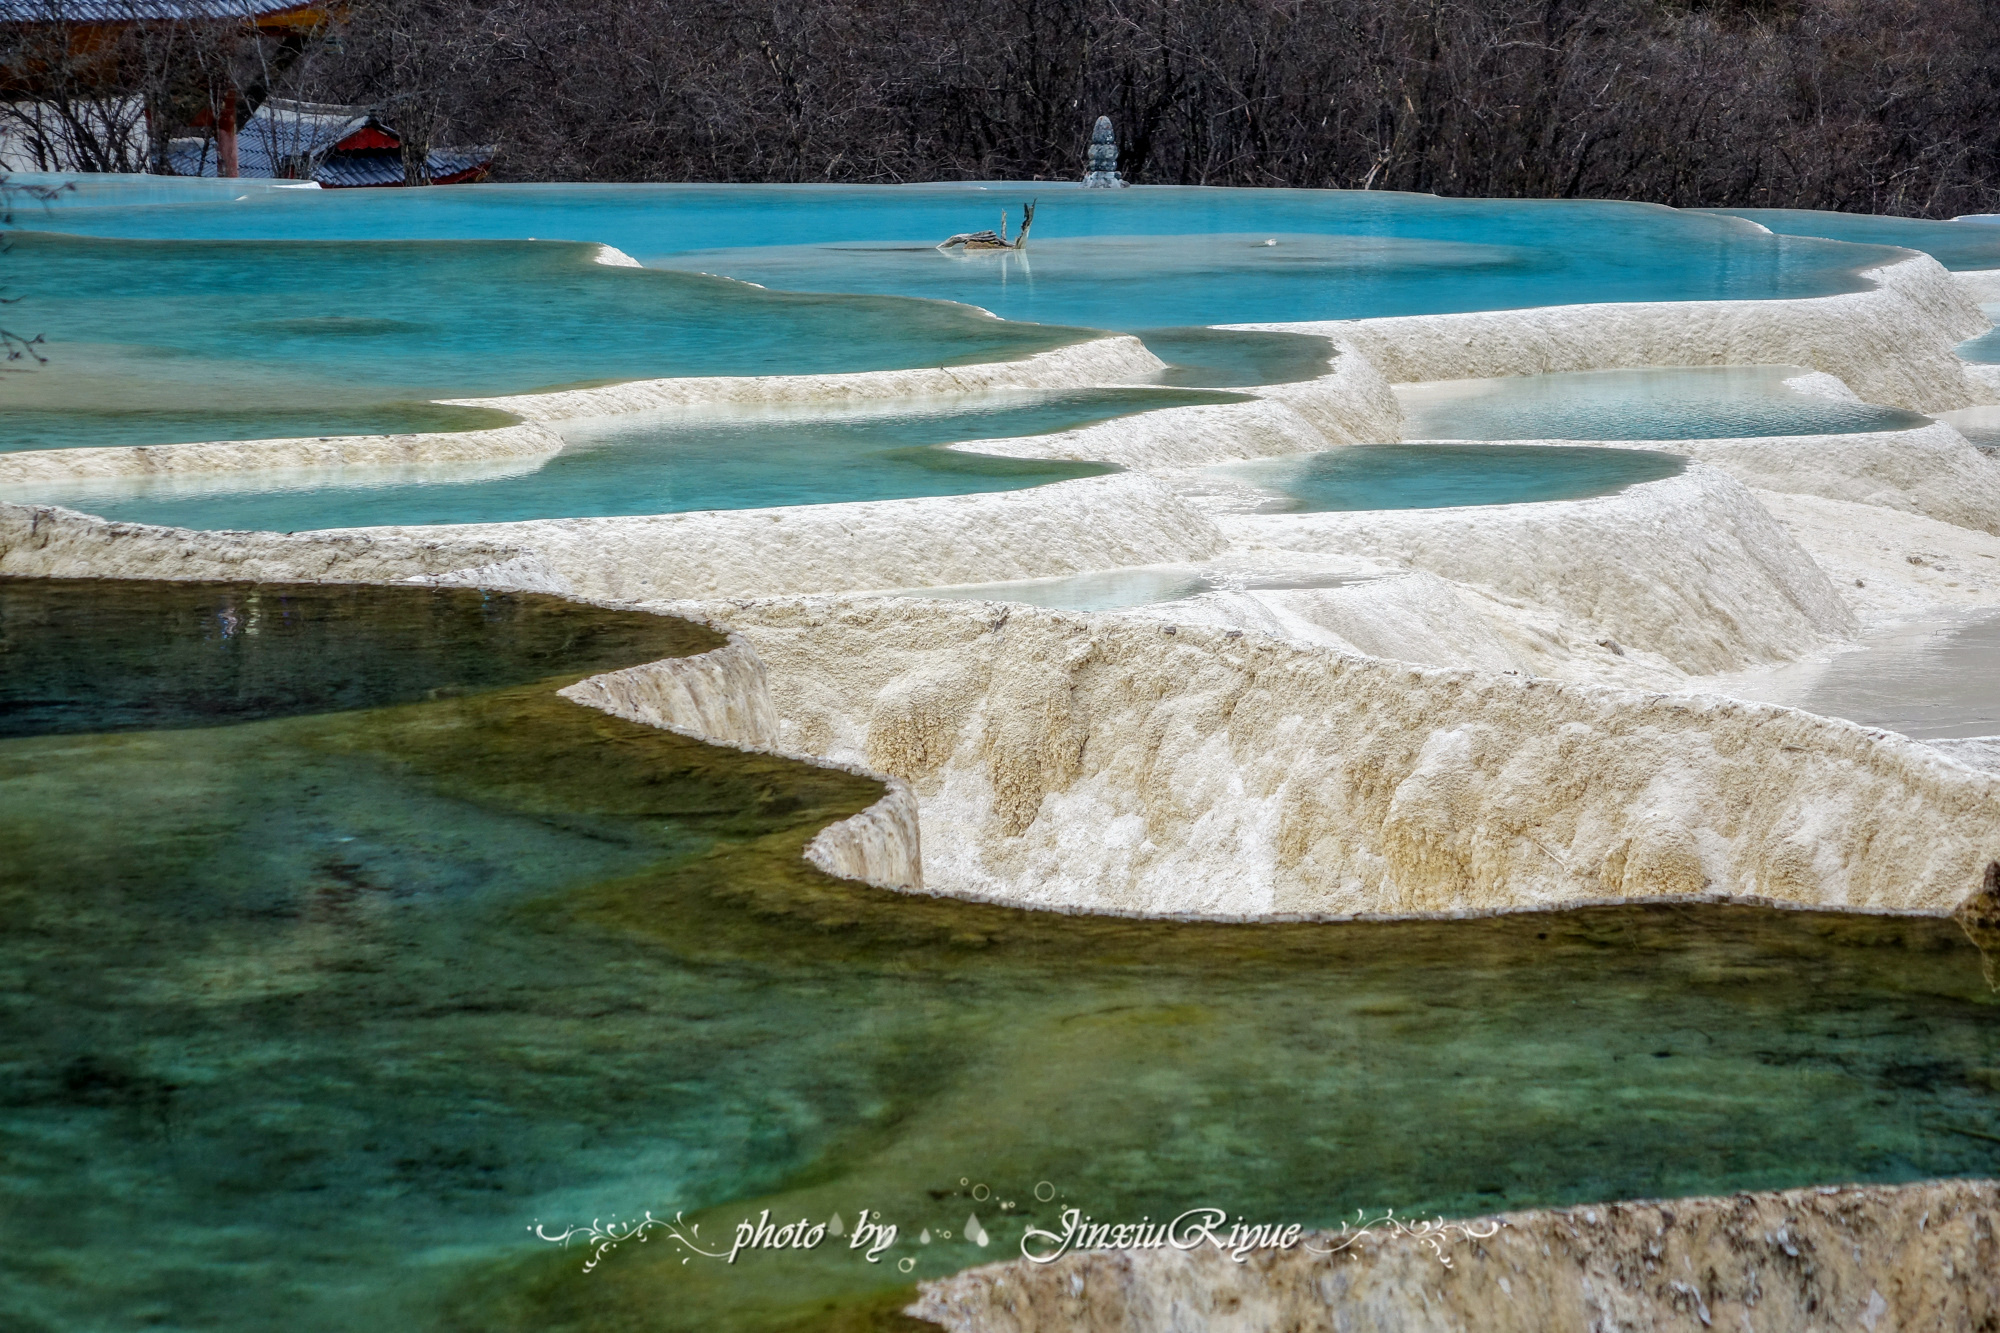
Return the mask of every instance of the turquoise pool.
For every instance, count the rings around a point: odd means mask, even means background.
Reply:
[[[117,194],[105,185],[25,222],[62,231],[169,239],[555,239],[609,243],[648,264],[724,274],[788,290],[944,298],[977,304],[1009,319],[1120,329],[1407,314],[1602,301],[1806,296],[1858,289],[1856,269],[1888,255],[1819,239],[1774,236],[1728,217],[1635,204],[1582,201],[1457,200],[1377,192],[1149,187],[1089,192],[1061,182],[905,186],[474,186],[422,191],[258,191],[228,202],[106,205]],[[931,247],[954,232],[991,226],[1033,197],[1041,206],[1026,254],[946,256]]]
[[[63,505],[118,519],[203,529],[291,530],[401,524],[468,523],[769,507],[1008,490],[1110,471],[1106,466],[1066,461],[1013,459],[938,448],[943,443],[1063,431],[1144,410],[1238,401],[1238,395],[1160,387],[1047,394],[1012,393],[871,407],[629,414],[561,423],[566,449],[549,459],[441,467],[171,475],[139,481],[93,481],[20,487],[6,498]]]
[[[1141,331],[1170,363],[1166,383],[1225,387],[1315,374],[1320,354],[1276,335],[1203,335],[1209,324],[1409,314],[1574,302],[1811,296],[1859,289],[1859,270],[1891,252],[1824,239],[1778,236],[1724,216],[1621,203],[1465,200],[1363,192],[1168,188],[1089,192],[1056,183],[1024,187],[1041,205],[1028,251],[946,256],[932,247],[941,236],[1019,214],[1023,186],[485,186],[368,192],[206,187],[146,180],[93,180],[50,206],[24,205],[5,270],[10,325],[48,338],[49,363],[14,377],[0,415],[0,450],[447,428],[466,422],[424,402],[658,376],[840,373],[1019,358],[1105,330]],[[592,243],[609,244],[652,265],[642,271],[594,264]]]
[[[1280,494],[1264,512],[1314,512],[1440,508],[1583,499],[1615,493],[1629,486],[1677,475],[1686,463],[1677,455],[1643,450],[1521,445],[1413,444],[1352,446],[1294,458],[1278,458],[1223,465],[1210,470],[1218,475]]]
[[[1958,346],[1958,356],[1975,363],[1988,364],[2000,363],[2000,327]]]
[[[1416,440],[1664,440],[1836,434],[1913,429],[1927,424],[1928,418],[1903,409],[1809,395],[1787,387],[1786,380],[1809,373],[1796,367],[1681,367],[1580,372],[1398,386],[1396,394],[1406,413],[1405,437]]]
[[[5,259],[9,325],[46,334],[48,364],[10,377],[0,412],[0,449],[167,442],[171,438],[236,438],[243,428],[291,436],[409,425],[408,400],[505,394],[565,385],[668,376],[824,374],[1017,359],[1090,336],[1087,331],[999,321],[965,307],[938,302],[787,294],[694,274],[604,266],[591,245],[503,241],[393,242],[108,240],[20,232]]]
[[[817,828],[874,800],[874,782],[769,756],[722,751],[569,704],[551,691],[585,672],[713,647],[716,635],[669,619],[469,590],[0,580],[0,639],[16,669],[0,675],[0,1014],[0,1149],[9,1165],[0,1302],[24,1330],[181,1326],[226,1330],[889,1330],[910,1282],[1004,1255],[1064,1205],[1133,1218],[1212,1204],[1261,1219],[1329,1224],[1357,1209],[1447,1212],[1813,1184],[1989,1174],[2000,1168],[2000,1002],[1953,922],[1706,906],[1593,910],[1450,922],[1221,926],[1054,916],[887,893],[827,879],[797,857]],[[711,1235],[767,1208],[782,1218],[877,1211],[902,1230],[879,1266],[839,1248],[692,1263],[658,1235],[583,1273],[587,1251],[551,1248],[529,1229],[684,1210]],[[983,1250],[961,1234],[972,1214],[993,1238]]]
[[[0,1251],[0,1324],[27,1333],[96,1329],[897,1333],[910,1282],[1004,1257],[1066,1205],[1121,1219],[1212,1204],[1252,1219],[1329,1225],[1362,1209],[1415,1214],[2000,1172],[2000,1001],[1953,922],[1684,903],[1436,922],[1207,925],[1028,913],[837,882],[801,859],[808,839],[882,793],[861,775],[715,747],[578,707],[554,692],[587,673],[715,648],[720,634],[666,617],[472,589],[0,579]],[[1046,432],[1318,372],[1323,342],[1190,326],[1607,300],[1791,297],[1849,290],[1885,250],[1648,206],[1313,192],[1041,187],[497,187],[318,193],[227,182],[93,182],[19,234],[0,274],[10,323],[49,335],[50,365],[7,380],[0,450],[497,425],[497,414],[424,401],[648,376],[830,373],[1019,358],[1105,328],[1138,331],[1173,365],[1157,386],[860,409],[664,414],[564,424],[566,450],[545,462],[52,488],[37,495],[114,516],[205,527],[303,528],[679,511],[1009,489],[1104,469],[941,451],[939,442]],[[1404,397],[1428,434],[1663,438],[1885,428],[1908,415],[1795,395],[1756,375],[1529,381]],[[1425,443],[1361,446],[1219,468],[1291,513],[1583,499],[1676,474],[1683,459],[1642,450]],[[684,1211],[712,1237],[767,1208],[779,1219],[878,1214],[901,1230],[879,1266],[842,1248],[692,1264],[663,1237],[622,1247],[594,1271],[534,1230]],[[1231,587],[1192,566],[940,591],[1089,609]],[[943,257],[929,243],[1041,197],[1027,254]],[[648,260],[647,271],[591,263],[596,241]],[[1969,662],[1996,638],[1984,629],[1949,647]]]
[[[1946,221],[1792,209],[1732,209],[1713,211],[1753,221],[1779,234],[1827,239],[1871,245],[1893,245],[1929,253],[1950,270],[2000,269],[2000,227],[1989,221],[1960,220]]]

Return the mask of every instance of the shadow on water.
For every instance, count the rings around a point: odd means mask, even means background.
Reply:
[[[0,581],[0,694],[15,735],[0,743],[0,1148],[10,1166],[0,1298],[30,1328],[802,1329],[915,1327],[895,1314],[911,1281],[1014,1253],[1024,1231],[1075,1205],[1103,1220],[1157,1219],[1203,1204],[1258,1220],[1330,1223],[1358,1208],[1460,1213],[1593,1199],[1992,1172],[2000,1168],[2000,1030],[1977,952],[1953,922],[1710,906],[1615,908],[1451,922],[1213,925],[1054,916],[875,891],[818,874],[799,855],[817,829],[875,799],[876,782],[769,756],[724,751],[568,704],[551,691],[588,670],[712,647],[710,632],[661,618],[467,590]],[[652,1210],[715,1249],[745,1216],[856,1223],[865,1209],[901,1228],[877,1265],[833,1240],[810,1252],[698,1258],[657,1229],[583,1270],[591,1250],[533,1236]]]

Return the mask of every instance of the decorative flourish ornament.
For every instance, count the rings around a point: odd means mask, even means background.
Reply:
[[[571,1226],[557,1234],[550,1234],[538,1222],[529,1229],[541,1240],[562,1245],[566,1248],[573,1239],[580,1239],[591,1248],[591,1256],[581,1270],[590,1273],[612,1251],[625,1241],[635,1239],[644,1244],[648,1239],[647,1232],[656,1228],[676,1243],[695,1254],[710,1258],[726,1259],[730,1257],[729,1249],[714,1251],[703,1248],[698,1242],[699,1224],[687,1224],[682,1213],[677,1213],[671,1222],[656,1217],[648,1210],[640,1220],[622,1223],[614,1219],[607,1223],[594,1219],[586,1226]]]
[[[1452,1260],[1445,1250],[1445,1245],[1461,1240],[1486,1240],[1496,1235],[1507,1224],[1494,1219],[1484,1230],[1476,1223],[1446,1222],[1441,1216],[1425,1221],[1413,1222],[1396,1216],[1391,1208],[1381,1217],[1364,1223],[1365,1210],[1357,1210],[1357,1224],[1342,1224],[1339,1243],[1325,1249],[1303,1241],[1303,1248],[1318,1254],[1333,1254],[1348,1250],[1366,1238],[1378,1240],[1410,1239],[1426,1247],[1443,1266],[1452,1267]]]

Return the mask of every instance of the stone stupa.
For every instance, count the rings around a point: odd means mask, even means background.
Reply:
[[[1127,184],[1120,177],[1117,169],[1118,154],[1112,120],[1107,116],[1100,116],[1095,123],[1088,152],[1086,173],[1083,184],[1087,188],[1122,188]]]

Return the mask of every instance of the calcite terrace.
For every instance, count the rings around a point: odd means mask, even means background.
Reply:
[[[1231,917],[1483,911],[1689,896],[1927,912],[1951,911],[2000,852],[1994,776],[1965,766],[1967,755],[1768,705],[1736,702],[1704,683],[1835,650],[1893,608],[2000,604],[2000,465],[1945,424],[1870,435],[1626,443],[1688,458],[1683,474],[1594,499],[1477,508],[1298,514],[1249,511],[1201,468],[1397,436],[1402,416],[1389,382],[1594,366],[1759,359],[1814,368],[1824,393],[1855,398],[1843,375],[1880,399],[1942,412],[1983,396],[1949,348],[1985,324],[1965,285],[1920,255],[1871,271],[1864,293],[1784,301],[1546,309],[1320,325],[1335,351],[1320,378],[1257,390],[1244,403],[1155,411],[1066,432],[961,446],[978,452],[1117,463],[1120,474],[995,494],[754,510],[276,535],[176,532],[13,506],[0,568],[11,573],[447,580],[652,606],[723,626],[758,669],[690,681],[676,727],[864,769],[905,784],[894,882],[928,891],[1047,908]],[[481,435],[49,452],[0,456],[0,476],[20,485],[61,471],[224,470],[451,452],[545,450],[544,421],[720,395],[730,402],[917,395],[966,384],[1058,387],[1139,379],[1159,364],[1136,340],[1111,338],[988,367],[761,380],[681,380],[482,401],[528,419]],[[1082,614],[923,598],[922,588],[1054,578],[1133,568],[1195,570],[1212,590],[1184,600]],[[1872,535],[1950,551],[1965,576],[1934,581],[1931,560],[1871,563],[1872,579],[1848,577],[1858,546]]]
[[[1925,950],[1989,958],[2000,851],[2000,741],[1959,728],[1895,728],[1823,702],[1815,683],[1922,626],[1988,625],[2000,611],[2000,462],[1980,424],[2000,408],[2000,381],[1955,350],[1986,331],[1999,273],[1952,273],[1922,254],[1870,262],[1835,294],[1748,300],[1645,301],[1248,325],[1318,339],[1314,373],[1031,433],[952,437],[926,463],[944,468],[1074,465],[1059,481],[897,498],[257,531],[166,527],[85,512],[119,487],[257,492],[538,474],[586,423],[676,413],[746,418],[841,409],[974,414],[981,403],[1159,386],[1174,370],[1137,335],[1081,335],[1010,360],[818,374],[685,375],[446,399],[515,420],[466,430],[0,452],[0,576],[411,585],[527,592],[696,622],[708,650],[599,672],[561,689],[602,728],[638,723],[864,788],[847,815],[784,847],[785,863],[848,895],[801,909],[829,936],[868,922],[855,977],[906,945],[885,920],[936,926],[943,975],[1018,932],[1186,931],[1254,977],[1265,938],[1287,931],[1514,929],[1519,977],[1544,986],[1537,921],[1749,918],[1927,931]],[[1394,1225],[1237,1262],[1215,1252],[1119,1249],[985,1265],[905,1294],[916,1317],[961,1330],[1979,1328],[1997,1317],[1994,1187],[1979,1179],[1854,1186],[1774,1149],[1718,1184],[1816,1182],[1812,1189],[1500,1212],[1447,1226],[1448,1257]],[[1234,1075],[1227,1038],[1195,999],[1136,994],[1124,941],[1092,947],[1105,987],[993,1040],[995,1073],[945,1069],[946,1038],[909,1058],[940,1086],[837,1125],[855,1181],[903,1180],[879,1144],[906,1129],[961,1228],[956,1164],[975,1144],[1018,1144],[1066,1094],[1031,1077],[1054,1042],[1076,1069],[1113,1054],[1170,1075],[1197,1048]],[[1412,406],[1442,383],[1707,366],[1781,367],[1794,398],[1882,413],[1867,429],[1659,438],[1427,437]],[[1428,448],[1613,469],[1569,494],[1405,507],[1317,507],[1278,487],[1272,467]],[[1382,1032],[1393,1064],[1409,1010],[1399,997],[1342,996],[1295,1014],[1289,990],[1245,1000],[1317,1036]],[[1884,1065],[1881,1097],[1977,1095],[1994,1071],[1956,1048],[1921,1066]],[[1720,955],[1646,981],[1739,998],[1802,981]],[[853,1211],[816,1166],[723,1195]],[[1790,1070],[1810,1040],[1729,1054],[1687,1077],[1691,1101],[1758,1059]],[[1450,1038],[1479,1041],[1476,964],[1454,935],[1425,966],[1467,969]],[[1001,975],[964,1013],[1044,990],[1048,974]],[[1565,1073],[1526,1060],[1498,1075],[1528,1102]],[[1659,1082],[1683,1067],[1664,1041],[1628,1052]],[[1022,280],[1062,273],[1055,243],[1003,271]],[[780,1134],[817,1143],[819,1110],[779,1109]],[[1732,1128],[1746,1142],[1798,1108],[1761,1104]],[[1920,688],[1977,694],[1980,659]],[[1924,1122],[1921,1132],[1983,1146],[1979,1125]],[[1575,1198],[1523,1167],[1527,1201]],[[1970,1172],[1968,1153],[1937,1153],[1922,1173]],[[1890,1144],[1865,1179],[1908,1180]],[[828,247],[860,274],[899,261]],[[1216,1157],[1246,1151],[1211,1118]],[[657,925],[637,909],[617,924],[642,938]],[[1539,1152],[1568,1151],[1528,1115]],[[1422,1118],[1418,1105],[1364,1108],[1370,1115]],[[596,262],[623,271],[638,262],[606,246]],[[1536,989],[1517,1033],[1544,1022]],[[945,985],[910,1006],[959,1004]],[[1290,236],[1230,239],[1282,252]]]

